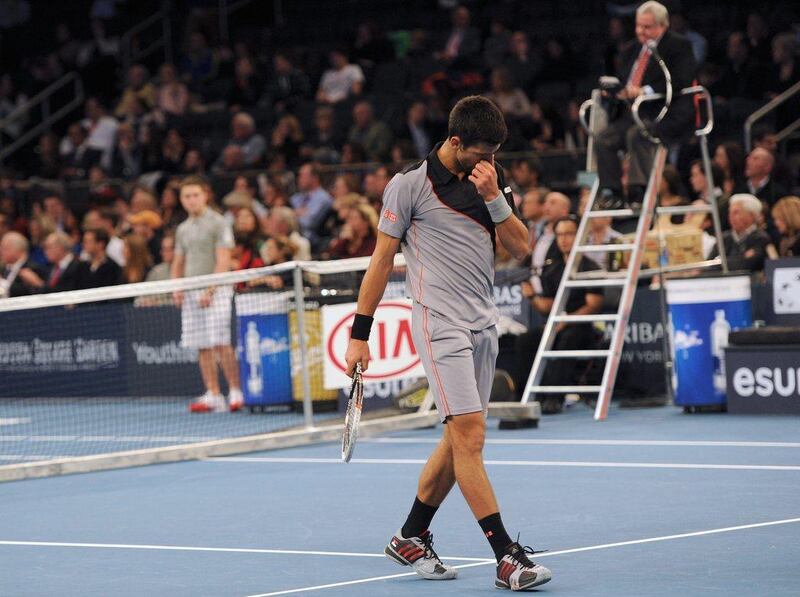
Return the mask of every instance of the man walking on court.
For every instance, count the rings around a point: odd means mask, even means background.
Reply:
[[[238,411],[245,405],[240,387],[238,364],[231,343],[231,316],[233,289],[229,284],[220,286],[174,293],[175,302],[182,307],[182,346],[197,349],[200,368],[206,393],[189,405],[192,413]],[[198,176],[188,176],[180,184],[180,200],[189,217],[176,229],[175,252],[171,269],[171,278],[178,278],[226,272],[230,271],[231,251],[234,246],[233,231],[222,215],[208,207],[210,192],[206,181]],[[218,361],[230,387],[228,404],[221,393],[217,365]]]
[[[551,580],[550,570],[529,560],[532,550],[512,541],[504,526],[482,459],[488,404],[498,349],[497,322],[499,316],[492,297],[495,245],[498,239],[515,258],[522,259],[529,253],[527,229],[514,213],[511,189],[506,186],[502,169],[494,166],[494,155],[508,134],[500,109],[485,97],[471,96],[460,100],[449,115],[448,138],[436,146],[426,159],[394,177],[385,190],[377,244],[360,290],[357,310],[346,355],[349,376],[359,362],[366,371],[370,357],[368,340],[372,319],[393,268],[393,258],[401,244],[407,266],[406,293],[413,298],[412,331],[444,428],[443,436],[421,473],[415,501],[406,521],[384,550],[388,557],[401,564],[411,566],[424,578],[434,580],[455,579],[456,569],[443,563],[435,552],[429,526],[437,510],[456,482],[496,555],[497,563],[496,587],[524,591]]]

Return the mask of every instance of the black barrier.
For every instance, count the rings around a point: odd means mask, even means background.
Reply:
[[[0,314],[0,397],[113,397],[136,396],[187,396],[202,393],[202,385],[197,364],[197,352],[180,347],[180,311],[173,306],[136,308],[129,302],[110,302],[101,304],[49,308],[33,312],[21,311]]]
[[[751,346],[730,346],[726,350],[727,398],[728,412],[740,414],[800,414],[800,345],[753,345]]]

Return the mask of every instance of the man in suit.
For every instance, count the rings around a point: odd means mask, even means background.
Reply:
[[[73,254],[73,243],[70,237],[62,232],[54,232],[46,237],[43,245],[45,254],[51,265],[51,268],[39,291],[45,293],[51,293],[78,289],[78,284],[81,266],[80,262]]]
[[[36,283],[40,282],[45,275],[40,266],[29,260],[29,242],[24,236],[14,231],[5,233],[0,241],[0,261],[3,265],[0,275],[0,298],[6,298],[30,295],[36,291]]]
[[[652,41],[656,42],[657,51],[671,73],[673,98],[669,111],[662,121],[652,127],[652,132],[664,143],[675,143],[693,130],[694,107],[691,96],[679,96],[680,90],[691,85],[695,75],[696,65],[691,44],[686,38],[669,30],[669,16],[666,8],[658,2],[648,0],[636,10],[636,35],[638,42],[623,58],[619,79],[625,86],[617,95],[617,99],[631,102],[641,95],[666,92],[666,82],[658,61],[647,44]],[[622,105],[618,115],[598,136],[596,145],[599,180],[607,204],[623,196],[621,185],[622,168],[617,152],[625,148],[630,156],[628,199],[632,203],[641,202],[648,179],[656,146],[639,131],[627,105]],[[653,118],[656,114],[642,106],[641,116]]]
[[[88,261],[81,262],[78,280],[78,289],[93,288],[114,285],[119,283],[121,278],[121,267],[107,256],[106,250],[109,240],[108,233],[102,229],[89,229],[84,232],[82,247],[88,257]]]
[[[755,147],[748,155],[745,162],[745,175],[748,192],[771,207],[780,199],[790,193],[774,176],[775,158],[771,152],[762,147]]]
[[[734,271],[739,270],[753,272],[763,271],[765,261],[767,257],[767,247],[771,242],[769,235],[758,227],[757,221],[762,212],[763,205],[756,197],[750,194],[743,193],[734,195],[729,200],[729,219],[731,229],[723,233],[723,241],[729,270]],[[719,254],[716,246],[711,255],[712,259]]]

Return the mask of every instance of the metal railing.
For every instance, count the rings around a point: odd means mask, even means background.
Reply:
[[[788,100],[800,93],[800,80],[760,108],[751,114],[746,120],[744,126],[744,139],[746,154],[752,150],[752,130],[754,123],[762,119]],[[778,142],[784,139],[795,130],[800,127],[800,118],[777,133]]]
[[[162,8],[157,12],[143,20],[126,31],[121,38],[121,64],[125,73],[131,65],[138,63],[163,47],[164,62],[171,62],[173,58],[172,49],[172,37],[169,16],[170,2],[164,2]],[[142,34],[151,30],[155,35],[154,39],[148,44],[144,46],[134,46],[134,41]],[[155,32],[160,28],[160,35]]]
[[[38,107],[41,107],[41,121],[27,130],[12,142],[0,148],[0,163],[40,134],[51,129],[52,125],[81,105],[84,100],[84,93],[82,81],[77,73],[73,71],[65,75],[31,98],[25,103],[14,110],[0,121],[0,130],[5,129],[7,125],[25,114],[29,114]],[[74,95],[71,100],[53,111],[51,104],[51,98],[63,89],[71,85],[73,86]]]

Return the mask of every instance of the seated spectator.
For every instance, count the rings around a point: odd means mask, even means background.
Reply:
[[[521,89],[526,92],[530,92],[533,87],[533,83],[536,76],[541,68],[541,60],[539,56],[532,51],[528,38],[525,32],[521,31],[516,31],[511,36],[509,44],[509,57],[505,60],[504,65],[509,71],[514,82],[514,86]]]
[[[417,161],[417,154],[412,142],[407,139],[396,139],[390,150],[390,162],[392,167],[398,171],[402,170],[411,163]]]
[[[772,41],[772,64],[768,71],[765,83],[765,93],[766,99],[772,99],[796,83],[800,78],[800,61],[797,57],[797,42],[794,32],[785,32],[775,36]]]
[[[456,6],[451,13],[451,28],[444,39],[440,50],[434,53],[435,58],[451,68],[456,69],[468,69],[476,66],[481,47],[481,38],[479,30],[471,25],[471,14],[468,8],[464,6]]]
[[[398,132],[398,138],[409,140],[412,144],[414,151],[414,156],[421,159],[426,157],[432,149],[436,133],[427,118],[427,105],[421,101],[414,101],[408,109],[405,122]]]
[[[501,66],[509,53],[509,45],[511,34],[507,25],[502,18],[492,18],[490,24],[490,36],[484,41],[483,48],[483,64],[493,69],[498,66]]]
[[[61,176],[63,164],[61,156],[58,149],[59,144],[58,137],[52,133],[45,133],[40,137],[37,145],[34,151],[34,155],[31,167],[31,172],[46,179],[56,179]]]
[[[285,186],[278,180],[274,177],[261,174],[258,178],[259,194],[261,201],[266,208],[271,209],[276,207],[289,205],[289,198]]]
[[[335,125],[335,112],[331,106],[324,105],[318,107],[315,111],[313,128],[301,149],[301,157],[324,163],[335,163],[339,161],[341,148],[343,140]]]
[[[547,225],[547,221],[544,216],[544,208],[545,198],[549,191],[541,187],[534,187],[524,193],[520,207],[521,216],[529,232],[529,243],[531,248],[535,247],[536,241],[544,232]]]
[[[719,97],[728,99],[735,98],[743,98],[753,100],[760,99],[763,93],[760,87],[760,79],[759,66],[750,54],[750,50],[744,33],[740,31],[733,31],[728,35],[726,51],[726,59],[723,64],[722,69],[716,81],[711,87],[711,91],[715,98]]]
[[[88,259],[82,262],[78,282],[78,289],[102,287],[118,284],[121,278],[122,269],[118,264],[108,257],[106,250],[109,240],[109,236],[105,229],[98,228],[86,230],[83,235],[82,247]]]
[[[85,144],[88,149],[100,152],[100,165],[107,169],[109,168],[112,154],[116,138],[116,134],[119,123],[112,117],[107,115],[105,107],[97,98],[91,97],[85,101],[85,111],[86,117],[82,123],[87,133]]]
[[[336,176],[331,187],[331,194],[334,200],[349,194],[358,194],[361,190],[361,181],[359,175],[355,173],[341,173]]]
[[[299,121],[295,115],[288,114],[281,116],[271,133],[271,150],[284,154],[288,167],[293,168],[297,165],[300,152],[300,148],[303,141],[303,132]]]
[[[45,238],[57,229],[52,218],[43,213],[38,213],[34,212],[28,223],[28,234],[30,243],[29,256],[29,260],[34,263],[45,268],[49,265],[43,246]]]
[[[159,71],[159,85],[157,93],[157,107],[166,117],[181,117],[186,113],[189,106],[190,98],[188,89],[184,83],[178,79],[178,75],[176,67],[170,63],[161,64]]]
[[[350,63],[345,51],[340,49],[335,49],[329,53],[329,60],[331,68],[325,71],[320,81],[316,97],[317,103],[334,104],[344,101],[352,96],[361,95],[364,83],[364,75],[360,66]]]
[[[383,203],[383,194],[393,175],[387,166],[383,165],[379,165],[367,173],[364,178],[364,194],[370,204],[376,211],[380,211]]]
[[[263,136],[256,132],[255,121],[252,116],[244,112],[240,112],[233,116],[231,126],[232,136],[213,168],[215,171],[222,172],[254,166],[263,159],[267,148],[266,142]],[[230,148],[237,148],[239,152],[233,152]]]
[[[175,174],[179,173],[187,150],[187,142],[176,128],[170,128],[161,144],[158,169],[169,174]]]
[[[341,164],[345,165],[350,164],[364,164],[367,160],[367,156],[366,152],[361,144],[354,142],[347,142],[342,146],[341,159]]]
[[[549,149],[555,146],[557,142],[554,133],[554,127],[552,122],[547,118],[541,105],[537,102],[531,102],[529,113],[523,117],[518,122],[519,132],[526,141],[528,146],[536,151],[541,151]]]
[[[800,198],[793,196],[782,197],[772,208],[771,211],[772,218],[780,237],[777,248],[779,257],[796,257],[800,256]]]
[[[101,150],[90,149],[86,142],[86,132],[81,123],[73,123],[68,127],[66,136],[62,140],[59,146],[59,152],[63,167],[61,173],[63,177],[70,179],[81,179],[85,178],[90,168],[99,162],[102,154]]]
[[[533,307],[545,317],[551,312],[568,257],[574,243],[578,227],[577,216],[567,216],[556,221],[554,228],[558,253],[542,272],[542,291],[536,292],[530,283],[523,283],[522,294],[531,300]],[[596,335],[591,323],[570,324],[562,322],[555,325],[556,336],[551,350],[572,350],[593,348],[596,342]],[[517,370],[517,387],[524,388],[537,349],[543,335],[543,328],[536,328],[519,336],[516,341],[516,352],[519,358]],[[603,303],[603,289],[591,287],[570,289],[566,304],[566,315],[587,315],[599,313]],[[546,363],[541,385],[574,385],[578,383],[576,372],[580,370],[579,362],[569,359],[557,359]],[[545,395],[537,396],[544,414],[553,414],[562,411],[564,395]],[[584,255],[579,261],[577,272],[597,271],[599,267],[590,259]]]
[[[520,197],[524,196],[528,191],[539,186],[542,169],[540,161],[536,157],[516,159],[511,166],[511,179],[509,182],[513,192]]]
[[[612,221],[612,217],[605,217],[603,218],[591,218],[589,221],[586,244],[597,245],[604,245],[613,244],[622,234],[611,227]],[[595,263],[599,269],[608,269],[608,261],[609,253],[606,251],[593,251],[585,253],[585,257],[589,259]]]
[[[111,160],[110,169],[111,175],[116,178],[132,179],[138,177],[141,172],[142,166],[142,153],[141,148],[137,142],[134,129],[132,125],[128,123],[121,123],[117,130],[117,137]]]
[[[299,169],[297,183],[298,191],[289,200],[298,217],[301,234],[311,242],[312,249],[316,249],[320,241],[319,232],[327,218],[332,206],[332,198],[321,185],[319,171],[312,163],[306,163]]]
[[[303,261],[311,260],[311,246],[309,240],[303,237],[299,232],[299,227],[296,214],[289,206],[278,206],[271,209],[268,219],[268,226],[266,231],[271,238],[287,238],[291,243],[294,258]],[[271,259],[266,258],[267,263],[272,263]]]
[[[182,221],[186,219],[187,215],[180,202],[179,197],[179,181],[174,179],[167,182],[161,193],[159,207],[165,230],[174,230]]]
[[[721,144],[716,147],[713,159],[713,163],[720,167],[723,173],[723,178],[721,183],[715,181],[722,189],[724,194],[728,196],[742,192],[746,192],[746,186],[744,174],[744,167],[745,161],[744,152],[740,144],[733,142],[727,142]]]
[[[676,207],[690,204],[684,189],[680,174],[674,166],[669,164],[664,167],[661,181],[658,192],[658,207]],[[683,224],[687,218],[687,214],[659,214],[657,217],[657,222],[653,227],[669,228],[675,225]],[[701,214],[694,214],[695,216],[700,215],[702,220],[705,217]],[[705,183],[705,177],[703,177],[703,186]]]
[[[276,265],[289,262],[298,259],[295,246],[287,237],[277,236],[268,238],[264,247],[264,260],[267,265]],[[293,283],[293,271],[288,271],[278,274],[273,274],[248,282],[248,286],[265,286],[273,290],[279,290],[287,287],[291,287]]]
[[[42,213],[48,217],[57,230],[64,231],[68,233],[77,227],[77,222],[72,212],[67,208],[61,195],[54,193],[50,193],[42,200]]]
[[[748,192],[770,206],[774,205],[779,198],[788,194],[786,188],[772,176],[775,163],[775,157],[771,152],[761,147],[755,147],[746,158],[745,165],[745,181]]]
[[[565,194],[557,192],[550,192],[545,197],[543,208],[543,216],[546,222],[543,232],[536,240],[531,257],[532,276],[530,281],[535,292],[542,293],[541,276],[546,262],[550,262],[558,257],[558,247],[555,241],[554,223],[570,215],[571,201]]]
[[[269,96],[276,112],[281,113],[295,106],[309,94],[310,85],[308,78],[305,73],[295,67],[287,53],[277,52],[273,59],[273,75],[268,88]]]
[[[252,58],[248,56],[240,56],[235,60],[233,85],[227,96],[227,101],[230,111],[237,112],[255,107],[261,97],[263,90],[263,82],[256,71],[256,67]]]
[[[146,239],[135,233],[125,236],[124,245],[124,249],[125,265],[121,271],[119,283],[123,284],[144,282],[153,264],[153,259]]]
[[[160,253],[160,263],[151,268],[147,274],[145,281],[161,281],[171,279],[171,265],[174,258],[175,246],[175,240],[174,233],[170,232],[165,235],[161,240]],[[172,304],[172,297],[169,295],[165,295],[165,299],[164,304]]]
[[[189,175],[192,174],[201,175],[205,173],[206,167],[205,160],[199,149],[189,149],[185,154],[180,173]]]
[[[338,236],[331,241],[328,251],[331,258],[336,259],[371,256],[376,246],[377,238],[378,215],[374,208],[365,203],[356,203],[348,212],[345,222],[340,231]]]
[[[47,236],[44,242],[44,250],[50,265],[50,270],[47,277],[39,291],[49,293],[76,290],[78,286],[80,263],[73,253],[74,243],[68,235],[62,232],[53,232]]]
[[[215,76],[217,69],[216,62],[213,51],[208,47],[208,42],[206,37],[200,30],[195,30],[190,33],[189,38],[189,46],[188,50],[180,59],[180,70],[184,79],[193,90],[200,91],[205,83],[211,80]]]
[[[9,231],[0,240],[0,262],[2,266],[2,274],[0,278],[0,298],[6,298],[29,295],[35,293],[46,276],[41,266],[29,260],[29,242],[21,233],[14,231]]]
[[[392,62],[395,58],[395,48],[376,22],[372,21],[366,21],[358,24],[353,46],[354,52],[354,61],[358,63],[366,69],[370,69],[377,65]]]
[[[506,117],[516,118],[520,118],[529,114],[531,106],[528,98],[525,94],[519,87],[515,87],[510,71],[504,67],[497,67],[492,70],[491,77],[491,91],[484,95],[496,103]]]
[[[360,101],[353,107],[353,124],[348,135],[348,142],[359,144],[366,152],[368,158],[373,161],[387,161],[393,138],[392,132],[386,124],[374,118],[373,106],[368,101]]]
[[[150,111],[156,106],[158,95],[156,89],[149,81],[149,74],[146,68],[140,64],[135,64],[130,67],[127,74],[127,85],[123,91],[122,96],[114,112],[115,117],[122,119],[128,116],[133,115],[134,111],[133,103],[137,100],[141,103],[145,111]]]
[[[758,272],[762,271],[767,254],[767,248],[771,241],[770,237],[762,230],[758,228],[757,222],[761,216],[763,207],[761,201],[751,194],[737,194],[730,198],[729,216],[730,230],[723,233],[724,248],[727,259],[728,269],[732,271],[741,271]],[[719,247],[715,247],[711,254],[711,258],[718,256]]]
[[[234,237],[238,245],[241,245],[242,251],[240,255],[242,262],[250,262],[261,255],[263,251],[264,245],[266,239],[261,229],[259,222],[255,213],[250,207],[244,207],[237,212],[233,225]],[[256,265],[247,265],[236,269],[244,269],[247,267],[261,267]],[[244,253],[249,253],[249,256]]]
[[[131,227],[132,233],[143,239],[150,254],[151,258],[151,263],[157,263],[160,251],[161,230],[163,226],[163,221],[160,215],[156,211],[150,210],[144,210],[128,216],[128,221]]]
[[[690,184],[693,192],[697,198],[692,204],[699,205],[711,204],[711,198],[709,197],[708,182],[702,160],[697,159],[692,162],[690,168]],[[721,219],[726,219],[728,207],[728,199],[718,185],[724,178],[724,173],[716,164],[712,163],[711,168],[714,186],[711,192],[716,203]],[[707,228],[711,225],[710,216],[703,214],[686,214],[685,221],[693,226]]]

